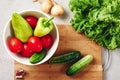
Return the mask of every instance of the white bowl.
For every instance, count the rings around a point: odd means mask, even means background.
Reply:
[[[58,46],[59,40],[59,34],[58,29],[55,23],[54,24],[54,28],[51,32],[50,34],[51,34],[54,40],[54,42],[51,48],[48,50],[46,55],[44,59],[39,62],[35,64],[31,64],[29,61],[29,58],[22,57],[15,54],[9,50],[8,46],[8,42],[11,37],[13,37],[13,31],[11,23],[11,18],[7,23],[4,30],[3,37],[3,41],[5,49],[10,56],[15,60],[23,64],[28,65],[37,65],[41,64],[45,62],[51,58],[55,52]],[[41,17],[45,17],[49,18],[46,14],[40,11],[30,10],[26,10],[19,13],[23,16],[31,15],[39,18],[39,17],[43,16]]]

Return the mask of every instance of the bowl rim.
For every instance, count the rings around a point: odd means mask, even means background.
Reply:
[[[58,31],[57,25],[55,24],[55,21],[53,20],[53,23],[56,31],[56,42],[55,43],[56,43],[55,48],[52,54],[49,57],[47,57],[47,59],[45,59],[45,60],[44,59],[37,63],[36,64],[31,64],[31,63],[28,64],[28,63],[25,63],[19,60],[10,53],[10,50],[9,51],[7,45],[6,45],[6,39],[4,35],[5,35],[5,34],[7,27],[10,22],[11,21],[12,17],[10,19],[9,18],[4,28],[4,30],[3,30],[3,44],[6,51],[8,55],[9,54],[12,57],[12,59],[14,59],[16,61],[25,65],[35,66],[34,65],[40,65],[40,64],[44,63],[49,60],[54,54],[58,47],[58,44],[59,44],[59,31]],[[46,14],[47,14],[41,11],[38,11],[38,10],[32,10],[30,9],[30,10],[23,10],[23,11],[18,12],[19,14],[23,14],[27,12],[36,12],[39,13],[47,17],[47,18],[50,18],[51,17]],[[43,61],[44,60],[44,61]]]

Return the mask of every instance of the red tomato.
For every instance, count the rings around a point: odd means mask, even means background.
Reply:
[[[9,48],[12,52],[16,53],[20,53],[22,51],[23,47],[23,45],[21,41],[16,38],[11,38],[8,43]]]
[[[41,38],[42,43],[44,48],[50,48],[51,47],[53,43],[53,39],[51,35],[49,34],[46,35]]]
[[[22,55],[25,57],[31,57],[33,53],[33,51],[29,48],[28,44],[24,44],[23,46]]]
[[[32,28],[35,28],[38,20],[36,17],[32,16],[28,16],[25,18],[28,23],[29,23]]]
[[[32,51],[36,52],[40,52],[42,49],[43,48],[41,40],[37,37],[35,36],[33,36],[29,38],[28,41],[28,45],[32,50]]]

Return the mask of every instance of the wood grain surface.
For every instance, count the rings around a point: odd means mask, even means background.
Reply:
[[[26,73],[23,79],[18,79],[21,80],[103,80],[103,72],[101,60],[101,47],[95,42],[91,41],[83,34],[78,33],[74,30],[72,26],[68,25],[57,25],[59,30],[60,40],[59,45],[54,55],[54,56],[62,54],[66,52],[68,52],[74,50],[79,50],[83,56],[84,56],[88,54],[90,54],[94,56],[94,59],[91,64],[84,69],[84,70],[73,76],[67,76],[65,73],[66,69],[72,64],[56,64],[54,65],[50,64],[47,62],[43,64],[36,66],[29,66],[21,64],[15,61],[14,66],[14,72],[15,72],[20,69],[22,68],[23,69],[27,72]],[[15,80],[18,80],[15,77],[14,75]]]

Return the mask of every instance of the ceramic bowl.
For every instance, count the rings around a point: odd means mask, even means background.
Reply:
[[[3,37],[3,41],[5,49],[10,56],[15,60],[18,62],[19,62],[26,65],[38,65],[43,63],[49,60],[54,54],[58,46],[59,40],[59,34],[58,29],[55,23],[54,22],[53,20],[54,26],[54,27],[52,31],[49,33],[52,35],[54,42],[52,46],[47,52],[46,57],[45,55],[44,59],[39,62],[35,64],[31,64],[29,60],[30,59],[22,56],[19,56],[12,52],[10,50],[8,46],[8,41],[9,41],[11,37],[15,37],[13,35],[14,33],[12,28],[11,21],[12,18],[10,18],[7,23],[4,29]],[[41,17],[45,17],[49,18],[49,16],[46,16],[48,15],[40,11],[30,10],[26,10],[19,13],[20,14],[24,17],[30,15],[34,16],[38,18]]]

